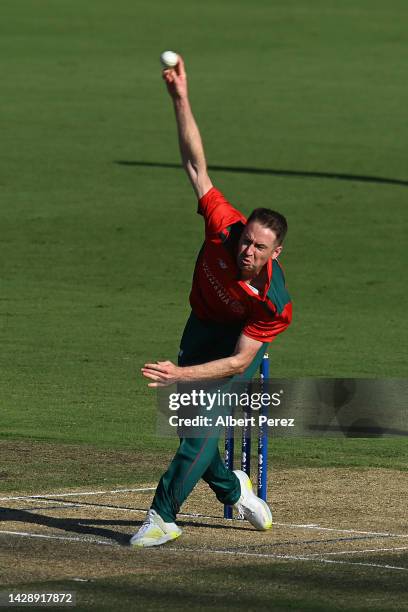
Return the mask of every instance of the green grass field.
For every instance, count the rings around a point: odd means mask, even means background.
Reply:
[[[230,170],[209,170],[214,183],[245,214],[258,205],[272,206],[287,215],[290,229],[282,260],[294,306],[294,323],[270,351],[272,375],[280,377],[407,377],[406,254],[408,124],[406,71],[408,6],[401,0],[386,4],[377,0],[242,2],[211,0],[207,3],[86,0],[26,0],[22,3],[3,0],[0,28],[0,62],[2,77],[2,163],[0,167],[1,286],[0,303],[0,377],[1,440],[60,444],[135,452],[146,459],[138,469],[107,468],[106,484],[139,482],[159,475],[153,456],[174,449],[174,442],[155,435],[156,399],[138,371],[149,359],[176,358],[179,338],[189,312],[188,298],[194,261],[203,237],[202,219],[197,216],[195,197],[179,163],[173,110],[160,77],[159,53],[169,47],[185,56],[193,108],[204,139],[209,166],[228,166]],[[270,453],[276,466],[331,466],[408,468],[406,440],[326,440],[277,441]],[[50,485],[71,486],[100,481],[100,463],[90,461],[88,477],[56,461],[54,476],[37,461],[26,462],[24,475],[11,465],[0,482],[1,490],[44,490]]]

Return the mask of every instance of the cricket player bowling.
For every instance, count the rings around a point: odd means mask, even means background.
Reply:
[[[168,361],[158,361],[145,364],[141,371],[153,388],[188,381],[205,381],[238,377],[250,380],[258,370],[267,346],[291,324],[292,304],[286,288],[284,274],[278,261],[287,229],[287,222],[283,215],[268,208],[255,208],[248,218],[235,208],[213,184],[209,176],[201,137],[190,106],[184,60],[179,55],[177,65],[163,69],[162,75],[174,107],[182,163],[198,200],[198,213],[204,220],[205,238],[195,266],[190,297],[191,314],[186,324],[181,340],[178,364]],[[232,506],[258,530],[268,530],[272,524],[272,515],[267,503],[253,494],[251,480],[242,470],[228,470],[221,458],[218,437],[181,438],[179,447],[167,470],[161,477],[145,521],[130,541],[131,546],[149,547],[163,544],[179,537],[182,532],[176,522],[181,506],[200,479],[204,480],[222,505]]]

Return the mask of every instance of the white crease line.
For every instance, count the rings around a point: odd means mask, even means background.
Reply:
[[[359,562],[332,560],[321,558],[314,558],[307,556],[282,555],[271,553],[253,553],[238,551],[239,552],[213,549],[204,549],[198,550],[186,548],[171,548],[167,547],[166,550],[170,550],[174,552],[184,552],[209,553],[231,555],[246,556],[262,558],[268,558],[288,560],[293,560],[315,562],[334,564],[357,565],[397,570],[408,571],[408,568],[396,566]]]
[[[33,496],[34,497],[20,498],[6,498],[9,499],[25,500],[27,501],[34,500],[39,503],[48,504],[57,504],[61,507],[79,507],[90,508],[94,507],[109,510],[114,510],[126,512],[144,513],[148,513],[148,508],[144,509],[134,508],[126,508],[115,506],[75,502],[67,502],[50,499],[39,499]],[[189,518],[220,520],[224,520],[223,516],[210,516],[194,513],[178,513],[178,517]],[[6,510],[11,511],[23,510],[28,512],[33,511],[28,507],[21,508],[6,508]],[[241,518],[234,521],[242,522]],[[58,509],[56,505],[54,509]],[[151,489],[155,491],[155,488]]]
[[[114,542],[99,540],[76,537],[56,536],[44,534],[38,534],[26,532],[22,532],[6,531],[1,530],[0,534],[5,535],[13,535],[23,537],[37,538],[58,540],[69,541],[84,543],[89,543],[102,545],[115,546],[120,546]]]
[[[386,564],[379,564],[360,562],[343,561],[337,560],[322,559],[318,559],[318,561],[325,563],[339,564],[350,565],[355,565],[378,568],[387,569],[404,571],[408,571],[408,567],[393,566]],[[313,561],[313,558],[308,560]]]
[[[315,558],[308,556],[282,555],[270,553],[252,553],[240,551],[232,551],[212,549],[200,549],[178,548],[173,548],[165,547],[162,551],[202,553],[243,556],[262,558],[305,561],[333,564],[355,565],[395,570],[408,571],[408,568],[388,565],[359,562],[332,560],[321,558]],[[83,543],[112,546],[121,548],[121,546],[113,542],[91,539],[73,537],[57,536],[53,536],[42,534],[36,534],[24,532],[0,531],[0,534],[7,535],[13,535],[23,537],[37,538],[68,541]]]
[[[142,487],[144,488],[122,489],[104,491],[100,491],[46,494],[38,495],[11,497],[0,498],[0,501],[17,500],[26,500],[35,499],[39,500],[51,497],[82,496],[110,494],[114,494],[130,492],[144,492],[156,490],[156,487]],[[272,523],[276,527],[281,527],[300,528],[342,533],[385,536],[399,538],[408,538],[408,534],[396,534],[385,532],[379,532],[365,531],[350,529],[335,528],[323,527],[317,524],[304,524],[276,523]],[[184,517],[211,519],[222,519],[222,517],[209,516],[198,514],[186,514],[180,513],[179,516]],[[145,512],[148,510],[126,509],[128,511],[141,512]],[[110,508],[118,510],[120,508],[105,506],[104,508]],[[86,505],[91,507],[91,504]]]
[[[38,495],[19,496],[13,497],[4,497],[0,498],[0,501],[19,500],[41,499],[51,497],[81,496],[100,495],[107,494],[111,494],[131,492],[140,492],[151,491],[156,490],[156,487],[143,487],[145,488],[124,489],[104,491],[81,492],[59,493],[53,493]]]
[[[386,552],[395,551],[408,550],[408,547],[395,547],[393,548],[379,548],[373,549],[353,550],[349,551],[327,552],[323,552],[324,556],[333,555],[341,555],[371,553]],[[323,553],[311,553],[307,556],[312,557],[321,555]]]
[[[74,502],[67,502],[50,499],[42,499],[38,500],[36,497],[35,501],[39,503],[52,505],[53,504],[58,504],[55,509],[66,507],[100,508],[104,510],[110,510],[126,512],[142,513],[144,514],[148,512],[148,508],[144,509],[134,508],[126,508],[115,506],[88,503]],[[210,519],[219,521],[220,520],[224,520],[222,516],[208,516],[195,513],[178,513],[178,517],[187,518]],[[31,512],[35,510],[24,506],[23,508],[6,508],[7,511],[24,511]],[[40,510],[43,508],[34,508],[36,510]],[[242,523],[242,519],[235,519],[238,520]],[[30,501],[31,497],[26,500]],[[1,518],[1,511],[0,516]]]
[[[321,531],[348,533],[354,534],[373,535],[393,537],[402,538],[408,538],[408,534],[395,534],[387,532],[378,532],[364,531],[351,529],[337,528],[333,528],[323,527],[319,525],[303,524],[277,523],[274,522],[272,525],[293,528],[300,528],[313,529]]]
[[[334,527],[322,527],[315,523],[300,524],[288,523],[273,523],[273,527],[289,527],[293,529],[313,529],[317,531],[330,531],[338,533],[353,533],[365,535],[371,535],[386,536],[390,538],[408,538],[408,534],[394,533],[375,531],[360,531],[356,529],[338,529]],[[45,504],[50,504],[55,503],[59,504],[63,507],[75,507],[88,508],[98,506],[98,504],[85,504],[50,500],[46,499],[38,499],[42,496],[25,497],[5,498],[6,499],[27,499],[25,500],[35,499]],[[206,516],[205,514],[187,513],[180,512],[178,516],[186,518],[194,518],[218,520],[223,520],[223,516]],[[121,508],[117,506],[107,506],[103,505],[103,510],[118,510],[124,512],[130,512],[143,513],[147,512],[147,508],[143,510],[139,508]],[[146,489],[123,489],[116,491],[106,491],[106,493],[120,493],[130,491],[144,491],[157,490],[153,487]],[[96,495],[104,491],[98,491],[94,493],[76,493],[58,494],[59,497],[63,497],[66,495]],[[241,519],[233,519],[236,521],[242,522]],[[29,508],[22,509],[29,511]]]
[[[375,532],[347,529],[322,527],[317,524],[300,524],[278,523],[273,522],[273,527],[287,527],[299,529],[310,529],[320,531],[326,531],[340,533],[369,535],[396,538],[408,538],[408,534],[397,534],[385,532]],[[72,502],[62,502],[44,499],[45,500],[38,500],[42,503],[49,504],[58,503],[62,507],[98,507],[98,504],[84,504]],[[224,520],[223,517],[211,516],[203,515],[195,513],[178,513],[178,516],[182,518],[191,518],[217,520]],[[114,510],[126,512],[145,513],[149,510],[147,509],[124,508],[115,506],[103,505],[101,509]],[[242,522],[242,519],[233,519],[237,522]],[[23,510],[31,511],[28,508],[23,508]],[[32,498],[22,498],[29,500]]]
[[[142,513],[144,514],[148,512],[148,508],[144,509],[132,508],[126,508],[115,506],[88,503],[74,502],[67,502],[50,499],[26,498],[22,498],[28,502],[32,499],[39,503],[53,505],[55,505],[53,509],[68,507],[74,508],[78,507],[85,508],[101,508],[101,510],[110,510],[126,512]],[[195,518],[199,519],[224,520],[222,516],[208,516],[195,513],[178,513],[178,517],[185,518]],[[38,508],[32,509],[29,507],[17,508],[6,508],[7,511],[20,511],[33,512],[36,510],[42,510],[42,508]],[[242,523],[242,519],[234,519],[238,520]],[[0,513],[0,522],[1,520],[1,511]]]

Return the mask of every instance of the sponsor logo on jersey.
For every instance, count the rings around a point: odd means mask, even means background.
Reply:
[[[203,260],[203,269],[206,276],[210,284],[211,284],[219,298],[223,302],[226,304],[230,303],[231,299],[225,289],[211,271],[208,265],[206,260]]]

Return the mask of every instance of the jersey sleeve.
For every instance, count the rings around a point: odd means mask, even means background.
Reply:
[[[292,319],[292,303],[288,302],[280,313],[270,313],[270,316],[266,311],[264,318],[251,319],[247,321],[242,331],[244,335],[256,340],[269,343],[273,341],[275,337],[287,329]]]
[[[204,217],[205,223],[205,233],[207,239],[219,239],[223,231],[231,225],[240,221],[246,224],[246,219],[244,215],[232,206],[225,198],[221,192],[213,187],[198,201],[198,213]]]

